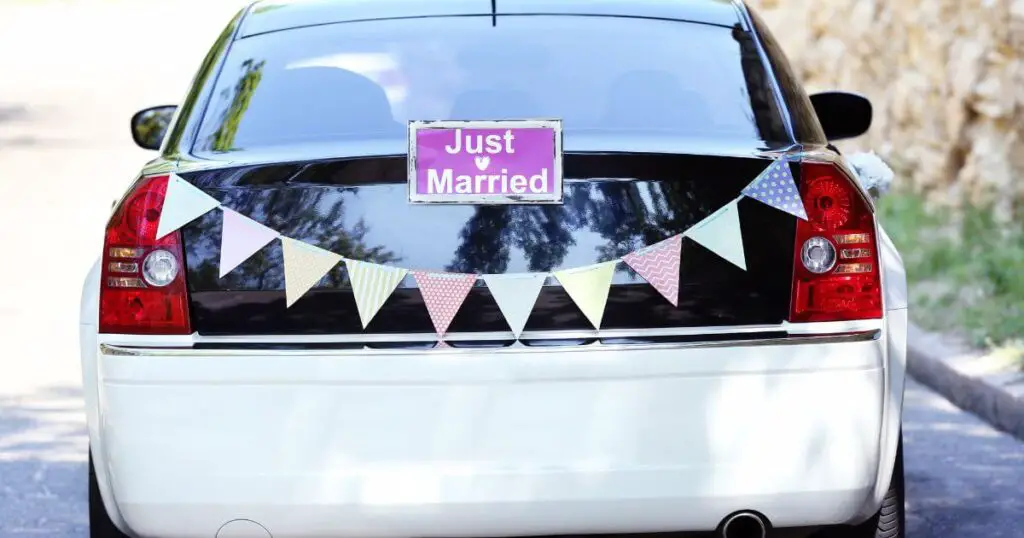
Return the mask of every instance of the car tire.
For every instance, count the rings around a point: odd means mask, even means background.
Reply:
[[[901,434],[889,489],[886,494],[878,512],[862,524],[855,526],[846,526],[825,530],[817,534],[814,538],[906,538],[905,509],[905,493],[902,434]]]
[[[108,515],[101,496],[90,450],[89,456],[88,479],[89,528],[90,538],[129,538],[116,527]]]

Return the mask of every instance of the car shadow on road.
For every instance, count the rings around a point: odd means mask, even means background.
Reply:
[[[45,119],[40,117],[39,110],[24,104],[16,104],[0,102],[0,151],[7,149],[28,148],[40,146],[69,145],[71,141],[48,137],[42,138],[33,133],[39,129],[22,128],[22,126],[30,127],[33,123]]]
[[[27,108],[23,105],[16,105],[0,103],[0,122],[6,122],[24,120],[29,116]]]
[[[46,387],[26,394],[0,395],[0,497],[0,536],[57,536],[63,538],[73,538],[87,535],[87,435],[80,387]]]
[[[1009,436],[996,431],[972,416],[961,412],[945,400],[913,383],[907,387],[904,426],[905,458],[909,536],[916,538],[938,538],[948,536],[1020,537],[1019,521],[1024,520],[1024,492],[1020,489],[1024,480],[1024,445]]]
[[[0,124],[3,128],[0,132],[0,150],[15,147],[22,147],[35,145],[38,141],[35,137],[24,135],[10,135],[7,129],[10,124],[15,124],[24,122],[29,120],[31,116],[26,106],[18,104],[0,103]]]

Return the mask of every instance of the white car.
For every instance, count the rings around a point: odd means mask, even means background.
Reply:
[[[180,106],[146,109],[133,118],[133,135],[140,146],[159,151],[112,211],[103,252],[85,282],[81,306],[81,347],[90,447],[91,537],[445,538],[697,531],[735,538],[775,535],[904,537],[901,426],[907,335],[906,281],[901,258],[876,219],[873,201],[831,141],[863,134],[872,120],[867,100],[841,91],[807,96],[763,22],[743,4],[723,1],[399,0],[260,1],[243,9],[215,43]],[[559,203],[413,204],[407,194],[408,121],[516,119],[561,119],[564,193]],[[454,273],[466,285],[460,304],[449,289],[429,289],[418,271]],[[495,283],[512,273],[537,284],[536,292],[503,293]],[[352,276],[357,267],[396,277],[378,291]],[[660,277],[634,262],[655,250],[665,256]],[[766,169],[779,180],[750,190]],[[789,191],[791,205],[772,202]],[[525,311],[511,313],[531,293]]]

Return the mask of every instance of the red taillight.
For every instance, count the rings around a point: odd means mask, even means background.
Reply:
[[[840,321],[881,318],[882,302],[874,215],[866,201],[843,172],[831,164],[804,161],[801,165],[801,193],[808,216],[808,221],[798,220],[794,249],[794,270],[790,322]]]
[[[188,310],[180,232],[174,232],[158,240],[156,234],[168,184],[168,175],[141,178],[117,207],[107,225],[102,262],[99,322],[99,332],[104,333],[135,334],[191,334]]]

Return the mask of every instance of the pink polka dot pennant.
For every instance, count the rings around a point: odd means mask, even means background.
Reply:
[[[439,339],[443,344],[443,338],[458,311],[477,279],[477,275],[470,274],[411,271],[420,290]]]

